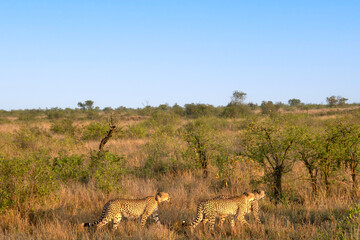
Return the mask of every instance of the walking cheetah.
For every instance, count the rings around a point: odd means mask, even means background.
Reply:
[[[220,217],[219,226],[222,226],[224,221],[227,216],[234,216],[231,220],[231,227],[234,228],[235,226],[235,214],[238,221],[239,219],[242,224],[249,226],[248,222],[245,219],[245,214],[253,212],[255,218],[258,223],[262,223],[261,222],[258,215],[259,206],[257,201],[265,197],[265,192],[256,190],[253,192],[244,193],[244,194],[240,196],[223,196],[225,195],[218,196],[212,199],[203,201],[198,204],[197,211],[197,216],[190,226],[194,229],[202,220],[205,223],[210,220],[210,230],[214,230],[215,220],[216,217]]]
[[[157,212],[158,206],[161,202],[170,201],[169,194],[164,192],[158,192],[155,196],[151,196],[141,199],[121,199],[111,200],[105,204],[100,219],[92,223],[84,223],[84,227],[91,227],[95,225],[100,228],[107,224],[108,222],[113,221],[113,228],[116,228],[122,219],[123,217],[128,218],[136,218],[141,217],[141,222],[140,226],[144,227],[147,219],[151,214],[156,223],[160,223]]]

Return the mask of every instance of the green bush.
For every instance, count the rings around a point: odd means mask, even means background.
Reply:
[[[54,177],[54,175],[49,166],[49,159],[46,155],[40,154],[36,154],[23,159],[19,158],[7,158],[0,156],[0,191],[1,195],[0,200],[0,210],[3,211],[9,208],[14,207],[24,210],[30,209],[34,203],[44,200],[46,196],[47,196],[57,188],[57,183]]]
[[[230,123],[227,119],[215,117],[204,117],[199,119],[199,121],[206,123],[207,127],[212,130],[219,131],[230,130],[232,126],[231,121]]]
[[[52,165],[52,169],[55,174],[56,174],[57,178],[63,181],[63,182],[76,181],[83,181],[87,179],[88,177],[88,169],[86,165],[85,164],[85,160],[83,156],[74,155],[72,156],[61,156],[54,159]]]
[[[125,157],[121,156],[107,152],[103,153],[93,152],[91,155],[91,160],[89,168],[90,172],[90,178],[95,182],[95,186],[103,191],[108,192],[117,191],[121,189],[121,185],[120,182],[121,178],[126,172],[125,166],[126,162]]]
[[[82,138],[84,139],[82,140],[97,140],[102,138],[106,136],[108,129],[109,131],[109,126],[107,123],[101,122],[94,122],[96,123],[91,123],[85,127]]]
[[[233,176],[234,170],[234,163],[238,160],[235,158],[231,158],[228,153],[225,149],[221,149],[217,155],[215,157],[215,164],[218,169],[217,178],[221,181],[223,186],[228,186],[230,182],[231,177]]]
[[[96,120],[100,118],[100,115],[98,111],[96,110],[87,110],[86,113],[86,118],[89,120]]]
[[[209,123],[206,118],[201,118],[196,120],[185,125],[185,140],[188,144],[188,149],[186,155],[194,161],[194,165],[203,168],[203,175],[205,179],[208,175],[208,166],[211,158],[213,145],[213,139],[215,132],[211,127]]]
[[[331,217],[336,225],[336,229],[328,229],[319,231],[318,235],[316,239],[340,239],[338,240],[352,239],[356,240],[359,239],[360,214],[360,208],[357,203],[353,208],[347,208],[346,212],[342,211],[330,211]]]
[[[38,117],[41,115],[42,111],[40,110],[22,110],[24,111],[20,111],[18,116],[18,120],[27,122],[29,121],[33,121]]]
[[[128,127],[125,131],[125,135],[130,138],[144,138],[148,135],[148,131],[146,127],[145,127],[143,123],[139,123],[137,124],[136,124],[129,126]]]
[[[217,110],[214,106],[206,104],[197,104],[191,103],[193,104],[185,104],[185,116],[189,117],[190,118],[196,118],[200,117],[213,115],[217,115]]]
[[[147,106],[146,106],[143,108],[138,108],[136,111],[136,113],[140,115],[141,116],[150,116],[153,112],[157,110],[157,108],[149,106],[148,104]]]
[[[59,119],[65,117],[65,111],[61,109],[57,108],[53,108],[48,110],[44,113],[46,114],[48,119]]]
[[[12,123],[11,122],[7,117],[2,117],[1,115],[0,120],[0,124],[8,123]]]
[[[262,101],[261,106],[260,106],[262,114],[269,115],[271,115],[272,116],[277,114],[280,107],[279,105],[273,104],[273,102],[271,101]]]
[[[148,125],[153,127],[155,126],[159,126],[172,125],[179,124],[180,120],[179,116],[174,114],[162,111],[158,111],[153,114],[152,114],[151,118],[147,121]]]
[[[146,154],[146,160],[144,166],[138,169],[137,173],[143,177],[154,177],[162,175],[160,174],[172,173],[176,173],[186,169],[185,163],[182,160],[181,162],[183,149],[182,151],[181,145],[178,138],[173,136],[169,136],[166,132],[159,130],[152,135],[150,141],[144,145],[144,151]]]
[[[45,139],[46,138],[51,138],[51,137],[47,132],[43,130],[38,127],[24,127],[14,132],[14,139],[13,141],[15,145],[22,149],[28,149],[35,150],[37,142],[38,142]]]
[[[166,132],[170,134],[174,132],[180,124],[180,117],[177,115],[173,113],[169,113],[164,111],[158,111],[154,112],[151,117],[142,124],[148,129],[151,129],[157,131],[162,131]]]
[[[177,104],[174,104],[172,107],[172,109],[173,113],[180,116],[184,116],[185,112],[185,109]]]
[[[51,131],[55,133],[62,134],[74,135],[75,131],[75,127],[73,125],[73,121],[69,119],[62,119],[64,120],[57,121],[54,123],[52,125],[50,129]]]
[[[229,104],[229,105],[225,107],[222,113],[222,116],[228,118],[235,118],[247,116],[251,114],[251,110],[249,106],[244,104],[238,105]]]
[[[360,224],[360,206],[355,204],[354,208],[350,208],[348,209],[344,219],[340,220],[339,223],[340,223],[337,228],[338,232],[338,239],[358,239],[359,235],[358,236],[358,231]]]

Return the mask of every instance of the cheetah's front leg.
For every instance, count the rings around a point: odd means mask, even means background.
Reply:
[[[209,216],[209,228],[212,232],[214,230],[215,224],[215,216]]]
[[[140,227],[143,228],[145,226],[147,219],[150,214],[145,213],[141,216],[141,220]]]
[[[157,211],[156,211],[152,213],[152,217],[155,223],[157,224],[161,224],[161,223],[159,219],[159,215]]]
[[[248,227],[250,226],[248,222],[245,220],[245,216],[246,212],[244,210],[240,210],[239,208],[237,215],[237,220],[239,221],[244,225],[248,226]]]
[[[257,201],[256,201],[252,203],[251,204],[251,208],[254,215],[255,219],[259,225],[260,223],[261,225],[261,221],[259,217],[259,206]]]
[[[223,226],[223,224],[226,218],[226,216],[220,216],[219,225],[220,228],[224,227]]]

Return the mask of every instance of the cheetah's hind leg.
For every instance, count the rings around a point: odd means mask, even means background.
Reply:
[[[121,221],[122,219],[122,214],[120,213],[121,214],[117,214],[113,219],[113,229],[116,229]]]

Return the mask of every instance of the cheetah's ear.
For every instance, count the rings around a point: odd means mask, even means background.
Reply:
[[[157,192],[155,196],[155,200],[158,201],[160,200],[160,196],[161,196],[160,192]]]

